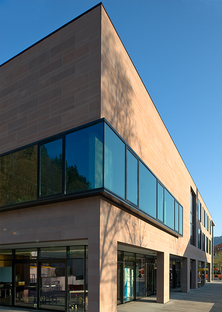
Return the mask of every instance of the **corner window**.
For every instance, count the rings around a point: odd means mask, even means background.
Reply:
[[[125,199],[125,145],[122,141],[114,132],[109,126],[105,124],[105,181],[105,187],[112,192]]]
[[[90,127],[85,128],[71,133],[66,135],[66,193],[68,194],[91,189],[101,188],[103,185],[103,124],[99,123]]]

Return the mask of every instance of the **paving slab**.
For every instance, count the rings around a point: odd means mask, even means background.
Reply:
[[[121,305],[117,306],[117,312],[154,312],[158,311],[171,312],[200,312],[222,312],[222,281],[213,281],[215,282],[208,283],[203,287],[194,290],[192,289],[189,293],[175,292],[170,292],[170,300],[167,304],[162,304],[156,303],[156,297],[153,296],[141,299],[141,300],[131,302]]]

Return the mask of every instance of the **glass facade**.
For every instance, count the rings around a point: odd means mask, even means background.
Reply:
[[[79,246],[56,247],[46,247],[33,249],[0,250],[0,304],[4,305],[31,308],[37,308],[53,310],[69,311],[74,310],[80,312],[88,311],[88,271],[87,246]]]
[[[201,249],[201,231],[198,227],[198,248]]]
[[[44,196],[56,194],[62,194],[62,172],[63,162],[62,139],[58,139],[40,146],[40,196]]]
[[[83,194],[97,190],[106,191],[138,209],[147,215],[179,234],[183,235],[183,208],[142,161],[105,121],[98,121],[93,124],[59,135],[55,138],[44,140],[30,147],[25,148],[0,157],[0,206],[4,207],[22,203],[43,200],[47,196],[47,200],[51,197],[59,200],[71,195]]]
[[[198,203],[198,219],[201,223],[202,220],[201,219],[201,204],[199,200]]]
[[[105,124],[105,178],[104,185],[107,189],[116,194],[122,198],[125,198],[125,145],[123,142],[114,132],[109,126]]]
[[[118,251],[117,277],[117,303],[120,304],[146,297],[152,295],[156,293],[156,257],[147,256],[142,254],[123,251]]]
[[[127,197],[126,195],[127,200],[128,200],[134,204],[137,205],[137,189],[138,169],[138,165],[137,167],[138,162],[135,156],[128,150],[127,151]]]
[[[65,151],[66,155],[66,193],[68,194],[87,190],[101,188],[103,185],[103,126],[101,123],[90,127],[82,129],[66,135],[66,147]]]
[[[154,218],[156,218],[156,179],[146,167],[140,162],[139,163],[139,208],[146,213]]]
[[[174,218],[175,220],[174,211],[174,199],[170,193],[165,189],[164,192],[164,224],[165,224],[169,227],[173,229],[174,227]]]
[[[37,199],[37,144],[32,146],[15,152],[4,156],[0,157],[0,206],[12,205],[15,204],[35,200]]]

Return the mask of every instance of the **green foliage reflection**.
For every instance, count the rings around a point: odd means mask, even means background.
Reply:
[[[36,145],[7,155],[0,158],[0,204],[1,206],[13,204],[37,199],[37,147]]]

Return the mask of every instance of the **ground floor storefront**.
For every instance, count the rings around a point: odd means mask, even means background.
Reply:
[[[89,268],[88,245],[86,240],[84,245],[82,240],[63,246],[59,246],[59,242],[55,243],[46,243],[39,247],[35,248],[30,246],[26,248],[24,243],[22,248],[6,248],[0,250],[0,305],[15,307],[33,308],[37,309],[63,311],[73,311],[83,312],[89,310],[89,295],[88,297],[89,285],[88,278]],[[164,292],[161,287],[168,287],[168,291],[174,291],[174,290],[186,292],[193,288],[204,286],[206,282],[207,270],[211,266],[203,261],[170,255],[164,259],[163,253],[155,250],[141,249],[135,246],[128,246],[125,244],[118,244],[116,258],[116,291],[117,295],[116,302],[119,305],[151,296],[156,296],[157,302],[161,302],[160,294]],[[190,279],[187,273],[190,268]],[[164,268],[166,268],[166,272],[162,273]],[[90,287],[93,289],[93,282]],[[188,282],[191,284],[187,287]]]

